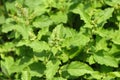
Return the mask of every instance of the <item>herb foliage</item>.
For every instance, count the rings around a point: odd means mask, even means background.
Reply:
[[[120,0],[2,0],[0,3],[0,56],[1,54],[0,63],[0,80],[119,80],[120,78],[120,68],[119,70],[120,64]]]

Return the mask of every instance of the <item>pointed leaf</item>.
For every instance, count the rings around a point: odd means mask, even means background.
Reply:
[[[100,13],[100,11],[98,17],[99,15],[99,17],[97,21],[98,24],[102,23],[103,22],[104,22],[111,17],[112,17],[112,14],[114,10],[114,8],[108,8],[106,9]]]
[[[37,28],[41,28],[48,27],[52,24],[52,22],[50,18],[46,16],[43,16],[36,18],[34,22],[33,21],[33,26]]]
[[[2,32],[7,33],[10,31],[14,30],[16,26],[12,24],[6,24],[2,26]]]
[[[72,10],[72,12],[80,15],[81,19],[85,21],[85,23],[90,24],[90,16],[86,13],[84,9],[85,9],[83,4],[78,4],[80,5],[76,8]]]
[[[73,76],[81,76],[85,74],[89,74],[93,71],[91,67],[90,67],[86,64],[81,62],[75,61],[71,63],[70,63],[67,68],[68,73]]]
[[[114,67],[118,67],[118,61],[113,57],[109,55],[106,55],[105,52],[101,51],[99,51],[94,54],[94,58],[96,62],[102,65],[105,64],[103,65]]]
[[[59,23],[66,23],[67,21],[67,15],[65,13],[58,11],[60,12],[58,12],[55,14],[51,15],[51,17],[50,17],[54,22],[58,24]]]
[[[31,47],[33,50],[33,51],[38,52],[40,52],[44,50],[49,50],[49,46],[46,42],[42,41],[34,41],[28,44],[27,45]]]
[[[30,73],[27,71],[22,71],[22,73],[21,80],[31,80]]]
[[[51,80],[58,71],[60,63],[60,61],[58,60],[51,60],[47,63],[46,68],[47,68],[45,72],[46,78],[49,80],[50,79]]]
[[[28,66],[30,66],[30,74],[33,78],[33,76],[39,77],[43,76],[45,69],[46,69],[44,64],[40,62],[35,62],[37,63],[34,63]]]

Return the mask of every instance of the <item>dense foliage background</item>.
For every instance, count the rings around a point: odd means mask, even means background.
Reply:
[[[0,0],[0,56],[1,54],[0,61],[0,80],[120,80],[120,22],[120,0]]]

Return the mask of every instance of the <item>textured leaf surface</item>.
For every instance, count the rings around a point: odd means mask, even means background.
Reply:
[[[81,19],[85,21],[85,23],[89,24],[90,22],[90,18],[88,14],[84,11],[84,5],[82,4],[81,3],[78,7],[72,10],[73,12],[80,15]]]
[[[51,15],[51,19],[56,23],[62,23],[60,22],[65,23],[67,22],[67,15],[61,12],[59,12],[53,15]]]
[[[21,80],[30,80],[30,73],[28,71],[24,71],[22,72],[22,76]]]
[[[44,73],[45,69],[46,69],[44,64],[40,62],[36,62],[38,63],[34,63],[30,65],[30,71],[31,69],[30,74],[32,76],[34,76],[41,77]]]
[[[107,66],[116,67],[118,67],[118,63],[116,59],[113,57],[109,55],[106,55],[106,53],[102,51],[99,51],[94,54],[94,58],[96,62],[103,65],[103,64]]]
[[[86,64],[81,62],[75,61],[71,63],[70,63],[67,68],[67,70],[70,75],[77,76],[82,76],[82,75],[91,73],[93,71],[91,67],[90,67]]]
[[[59,69],[60,61],[58,60],[52,60],[48,62],[46,66],[46,68],[47,68],[45,72],[46,78],[51,80],[54,76],[58,70]]]
[[[33,51],[40,52],[44,50],[49,50],[49,46],[46,42],[42,41],[33,41],[35,42],[30,42],[32,43],[26,45],[30,46],[33,50]]]

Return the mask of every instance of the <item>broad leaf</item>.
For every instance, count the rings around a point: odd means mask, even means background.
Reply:
[[[71,11],[74,13],[79,14],[82,20],[85,20],[83,21],[87,24],[90,24],[90,16],[86,13],[84,9],[85,9],[83,4],[79,4],[79,6]]]
[[[103,65],[114,67],[118,67],[118,62],[113,56],[109,55],[109,53],[106,54],[104,51],[99,51],[94,54],[94,58],[96,62],[102,65],[105,64]]]
[[[33,51],[38,52],[40,52],[44,50],[49,50],[49,46],[46,42],[42,41],[34,41],[28,44],[27,45],[31,47],[33,50]]]
[[[11,57],[7,57],[6,56],[5,61],[1,61],[1,67],[2,71],[6,76],[10,76],[13,72],[10,68],[12,67],[14,63],[14,59]]]
[[[67,80],[67,79],[60,77],[56,77],[51,80]]]
[[[89,74],[93,71],[91,67],[84,63],[76,61],[74,61],[70,63],[67,68],[68,73],[73,76],[81,76],[85,74]]]
[[[47,79],[52,80],[52,79],[57,72],[58,72],[59,66],[61,64],[59,60],[52,60],[48,61],[48,63],[46,65],[46,69],[45,74]]]
[[[6,24],[2,26],[2,32],[7,33],[10,31],[14,30],[16,26],[12,24]]]
[[[112,41],[116,44],[120,45],[120,31],[117,31],[115,32],[111,35],[112,39]]]
[[[29,71],[22,71],[22,75],[21,80],[31,80],[30,74]]]
[[[57,12],[57,13],[50,16],[50,17],[54,22],[58,24],[59,23],[66,23],[67,21],[67,15],[65,13],[61,12]]]
[[[44,64],[40,62],[35,62],[37,63],[34,63],[30,65],[29,64],[30,70],[30,74],[33,78],[33,76],[39,77],[43,76],[44,72],[46,68]]]
[[[22,25],[17,25],[15,26],[15,30],[21,34],[23,38],[24,39],[28,39],[29,37],[30,31],[31,33],[31,28],[27,26],[20,24]]]
[[[99,25],[101,23],[104,22],[111,17],[112,17],[112,14],[114,10],[114,8],[108,8],[103,11],[97,13],[99,14],[95,16],[98,18],[96,20]]]
[[[52,23],[51,19],[47,16],[42,16],[37,18],[36,18],[34,22],[33,21],[33,26],[37,28],[40,28],[49,27]]]

